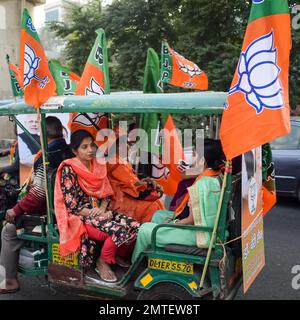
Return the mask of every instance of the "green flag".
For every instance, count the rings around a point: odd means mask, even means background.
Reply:
[[[9,72],[10,76],[11,86],[14,98],[15,97],[22,97],[24,94],[20,84],[17,79],[18,79],[18,76],[20,76],[19,72],[20,72],[17,66],[13,65],[10,61],[9,55],[6,55],[6,59],[8,64]]]
[[[146,114],[141,114],[139,122],[139,128],[143,129],[147,133],[147,137],[141,136],[140,139],[140,156],[142,164],[138,165],[138,172],[143,176],[153,177],[153,169],[151,165],[142,163],[147,159],[148,162],[153,160],[153,157],[159,158],[160,150],[160,140],[158,135],[160,131],[161,127],[161,118],[160,114],[150,113]],[[160,93],[164,90],[159,86],[160,80],[160,65],[158,56],[154,49],[149,48],[147,53],[147,57],[144,75],[143,93]],[[152,132],[153,128],[155,130]]]
[[[145,71],[144,75],[144,79],[143,92],[146,93],[161,93],[163,89],[159,86],[160,80],[160,68],[159,59],[157,54],[154,49],[150,48],[148,50]],[[142,114],[140,120],[140,128],[146,131],[148,136],[148,146],[146,140],[141,149],[151,151],[151,147],[153,148],[153,142],[158,146],[158,141],[156,137],[151,137],[151,129],[158,129],[158,133],[161,127],[160,122],[160,115],[153,113],[149,113],[145,114]],[[151,138],[154,138],[152,139],[157,141],[151,141]]]
[[[50,71],[56,83],[56,91],[57,95],[61,96],[64,95],[74,95],[75,92],[77,87],[77,84],[80,79],[81,78],[74,73],[70,71],[67,67],[63,66],[62,66],[60,62],[56,60],[51,60],[50,59],[49,64]]]

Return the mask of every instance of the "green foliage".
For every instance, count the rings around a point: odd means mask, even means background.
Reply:
[[[176,38],[176,31],[172,22],[174,13],[180,1],[142,0],[117,0],[105,9],[104,20],[104,27],[106,31],[107,37],[111,42],[110,50],[111,58],[113,62],[111,70],[112,86],[121,90],[141,90],[142,86],[147,50],[150,46],[160,53],[161,39],[166,37],[174,41]]]
[[[108,42],[110,62],[110,77],[112,91],[129,90],[142,90],[143,84],[143,76],[146,60],[147,48],[152,47],[160,54],[161,40],[166,39],[172,48],[196,63],[209,75],[209,90],[227,91],[230,86],[235,69],[237,65],[249,15],[251,1],[239,0],[220,0],[216,1],[202,0],[114,0],[111,5],[101,8],[101,0],[90,0],[88,5],[81,7],[73,3],[66,2],[66,10],[67,14],[63,22],[50,26],[57,36],[65,40],[66,48],[64,52],[65,58],[73,71],[81,73],[95,39],[95,30],[100,27],[105,29]],[[299,86],[300,82],[299,62],[300,40],[300,31],[293,30],[293,46],[291,58],[290,95],[292,108],[300,104]],[[165,86],[164,91],[184,91],[179,88]],[[298,1],[290,0],[291,7]]]
[[[64,21],[50,24],[50,30],[55,32],[58,37],[65,40],[65,48],[63,53],[64,57],[72,71],[81,74],[84,68],[85,64],[95,40],[96,36],[95,30],[102,26],[101,20],[103,16],[102,12],[101,1],[97,0],[90,0],[86,6],[79,6],[75,3],[68,1],[64,1],[65,14]]]

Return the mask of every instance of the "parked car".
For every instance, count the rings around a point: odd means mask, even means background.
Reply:
[[[276,181],[276,187],[278,195],[284,195],[298,198],[300,202],[300,117],[291,117],[291,130],[290,134],[277,139],[271,142],[271,145],[275,167]]]

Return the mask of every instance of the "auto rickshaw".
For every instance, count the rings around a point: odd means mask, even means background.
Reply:
[[[59,234],[56,222],[53,201],[53,192],[55,175],[48,173],[47,180],[48,210],[47,215],[37,217],[24,214],[23,219],[36,219],[37,227],[30,232],[23,228],[21,222],[18,228],[18,235],[20,239],[26,240],[26,249],[31,255],[31,262],[26,265],[20,263],[19,272],[27,276],[46,276],[48,282],[54,288],[62,286],[70,288],[74,292],[88,292],[90,296],[101,298],[102,297],[118,298],[133,294],[139,300],[180,299],[233,299],[242,282],[242,267],[241,240],[226,243],[240,236],[241,214],[241,173],[238,165],[232,169],[232,163],[227,161],[215,228],[170,224],[159,224],[152,232],[152,246],[142,253],[137,260],[128,270],[120,269],[115,270],[119,280],[115,283],[108,283],[101,280],[93,270],[86,270],[79,265],[78,255],[73,255],[66,258],[60,256],[59,245]],[[47,162],[47,148],[45,124],[45,118],[48,113],[55,114],[78,112],[83,113],[125,113],[129,114],[150,113],[173,114],[190,114],[207,117],[216,138],[223,109],[227,94],[222,92],[197,92],[193,93],[147,94],[123,94],[85,97],[77,96],[53,97],[40,108],[42,137],[41,145],[42,151]],[[170,244],[163,248],[158,247],[156,243],[156,235],[158,230],[167,226],[174,228],[182,228],[208,232],[213,234],[211,244],[208,249],[175,245]],[[10,117],[19,125],[16,115],[37,113],[34,108],[23,103],[19,102],[0,106],[0,115]]]

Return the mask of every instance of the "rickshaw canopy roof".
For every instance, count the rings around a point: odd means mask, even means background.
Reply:
[[[189,114],[216,115],[222,114],[225,101],[228,93],[222,92],[213,92],[207,91],[205,92],[179,93],[173,93],[163,94],[124,93],[96,96],[68,96],[52,97],[41,108],[41,113],[64,113],[81,112],[96,113],[100,112],[107,113],[166,113]],[[27,105],[23,102],[0,105],[0,116],[5,116],[23,114],[33,114],[37,112],[32,106]]]

